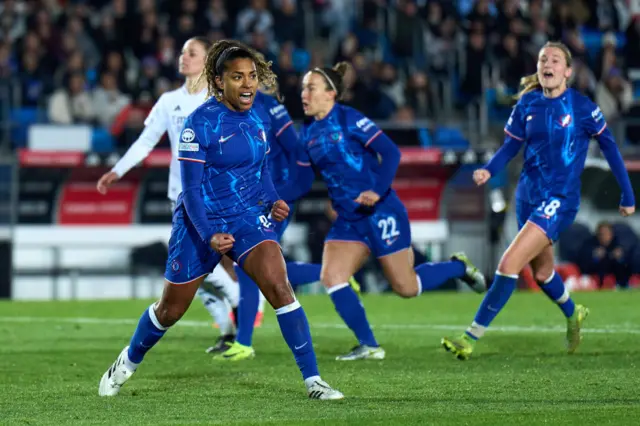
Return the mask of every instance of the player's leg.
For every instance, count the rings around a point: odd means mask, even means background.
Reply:
[[[411,245],[411,230],[407,210],[396,196],[387,199],[377,207],[376,214],[371,216],[367,222],[367,230],[374,254],[378,259],[389,282],[394,292],[402,297],[414,297],[426,291],[438,288],[451,279],[461,279],[477,292],[484,292],[486,285],[483,276],[467,257],[464,253],[458,253],[453,256],[450,261],[432,263],[428,262],[421,264],[414,268],[414,261],[415,257]]]
[[[191,225],[185,224],[184,216],[179,212],[174,215],[173,229],[169,243],[169,254],[165,271],[165,285],[160,301],[145,310],[140,319],[128,346],[122,351],[117,359],[102,377],[99,387],[99,395],[104,396],[112,396],[117,395],[121,387],[134,373],[148,351],[160,340],[167,330],[181,318],[188,308],[207,274],[214,269],[220,259],[220,255],[214,252],[205,242],[201,240],[195,229]]]
[[[561,277],[554,269],[554,259],[552,246],[548,246],[537,256],[530,263],[536,281],[544,293],[553,301],[557,303],[567,320],[567,330],[566,337],[567,349],[569,353],[574,353],[580,343],[581,339],[580,332],[583,320],[588,316],[589,310],[582,305],[575,305]]]
[[[330,232],[325,243],[323,254],[323,265],[321,275],[321,280],[333,302],[337,312],[345,323],[352,331],[359,343],[348,353],[335,358],[341,361],[348,361],[362,359],[384,359],[385,353],[376,340],[366,315],[364,306],[348,281],[352,275],[360,269],[368,257],[370,252],[368,246],[361,242],[362,238],[352,229],[348,229],[345,224],[337,220]]]
[[[244,270],[258,285],[267,300],[275,310],[282,334],[292,352],[304,379],[309,397],[315,399],[343,399],[343,394],[332,388],[320,378],[316,359],[307,318],[301,305],[296,299],[287,279],[285,262],[278,244],[274,241],[264,241],[255,247],[239,262]]]
[[[446,350],[454,353],[461,360],[467,359],[471,355],[475,342],[483,336],[487,328],[506,304],[515,289],[517,279],[521,270],[545,249],[550,245],[550,240],[543,230],[533,222],[527,222],[503,255],[496,272],[494,280],[482,302],[471,325],[459,339],[442,338],[442,343]]]
[[[237,309],[240,297],[238,279],[235,269],[235,262],[227,256],[223,256],[220,263],[222,267],[214,270],[214,274],[219,281],[223,292],[225,296],[232,308],[234,321],[237,319]]]
[[[231,317],[231,307],[224,295],[215,285],[209,281],[210,275],[202,284],[198,290],[197,293],[205,308],[211,316],[216,326],[219,328],[220,334],[214,345],[207,348],[205,353],[217,353],[226,350],[235,340],[235,326]]]
[[[166,281],[161,300],[153,304],[143,312],[128,346],[124,348],[116,360],[102,377],[99,386],[99,396],[114,396],[118,394],[121,388],[137,369],[147,352],[163,337],[167,330],[179,320],[187,310],[205,276],[201,276],[189,282],[181,284],[176,284]]]
[[[240,301],[237,311],[237,325],[238,331],[236,341],[244,347],[251,348],[253,334],[260,310],[260,300],[264,298],[257,285],[240,267],[236,265],[235,272],[238,278],[240,297]],[[288,218],[283,221],[272,224],[272,228],[279,242],[289,222]]]

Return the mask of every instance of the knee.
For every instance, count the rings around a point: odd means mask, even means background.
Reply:
[[[173,326],[176,322],[180,320],[186,311],[188,307],[178,303],[168,303],[164,301],[160,301],[156,306],[154,311],[157,319],[160,324],[164,327],[169,327]]]
[[[265,296],[275,310],[276,309],[290,304],[295,301],[295,297],[287,280],[286,275],[282,274],[269,273],[264,276],[263,281],[263,287],[261,287]]]
[[[321,275],[320,277],[321,281],[325,288],[329,289],[330,288],[349,281],[349,277],[344,276],[345,274],[332,268],[327,268],[323,267],[321,271]]]
[[[507,252],[503,256],[500,261],[498,265],[497,271],[501,274],[506,275],[519,275],[523,267],[518,260]]]
[[[390,280],[390,284],[395,294],[403,298],[412,298],[418,296],[420,291],[417,278],[414,274],[413,278],[409,277],[403,278],[405,279],[395,277]]]
[[[554,273],[554,270],[552,266],[548,266],[550,267],[546,267],[538,268],[532,272],[534,272],[534,278],[537,283],[547,283]]]

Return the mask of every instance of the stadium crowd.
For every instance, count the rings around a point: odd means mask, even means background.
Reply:
[[[548,40],[562,40],[571,47],[575,58],[575,87],[592,97],[601,107],[609,122],[634,110],[634,96],[629,74],[640,67],[640,15],[633,15],[624,1],[570,0],[561,1],[539,0],[464,0],[453,2],[437,0],[175,0],[93,0],[4,0],[0,6],[0,77],[19,82],[19,106],[43,108],[52,123],[88,123],[108,129],[122,148],[135,139],[152,104],[165,91],[182,84],[174,68],[183,42],[195,35],[205,35],[213,39],[233,37],[247,42],[274,62],[287,107],[296,120],[302,117],[299,92],[301,75],[309,67],[342,60],[351,60],[357,73],[351,76],[347,102],[372,118],[405,121],[432,117],[440,107],[431,86],[433,81],[454,79],[456,100],[460,106],[479,98],[484,88],[480,64],[492,64],[498,72],[492,82],[498,93],[509,94],[517,90],[519,77],[535,70],[537,50]],[[601,34],[595,46],[585,40],[586,30]]]

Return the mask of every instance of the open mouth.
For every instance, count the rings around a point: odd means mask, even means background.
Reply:
[[[240,94],[239,99],[241,103],[245,104],[249,104],[252,102],[253,94],[250,92],[244,92]]]
[[[548,79],[553,78],[553,73],[548,71],[544,72],[543,73],[543,78]]]

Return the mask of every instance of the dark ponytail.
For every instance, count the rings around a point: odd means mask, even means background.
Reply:
[[[326,67],[322,68],[315,68],[310,71],[323,77],[328,91],[336,91],[336,100],[340,102],[346,90],[344,79],[345,75],[352,66],[346,62],[339,62],[331,68]]]

